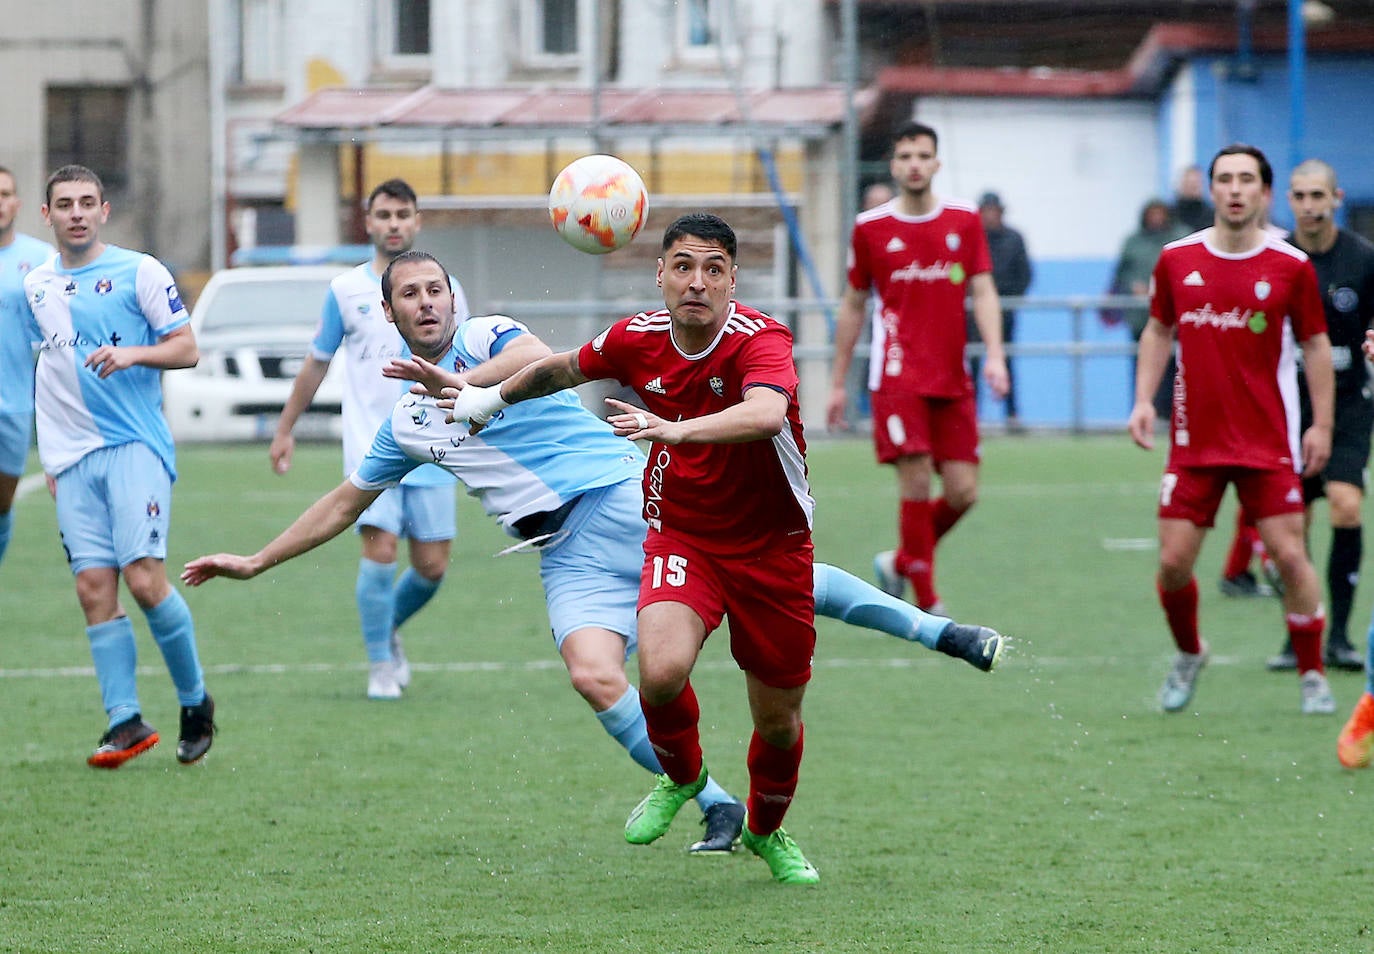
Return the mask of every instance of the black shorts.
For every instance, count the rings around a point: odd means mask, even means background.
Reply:
[[[1325,496],[1325,483],[1331,480],[1356,485],[1363,492],[1366,482],[1365,474],[1371,451],[1371,431],[1374,427],[1374,398],[1367,386],[1359,391],[1337,392],[1335,404],[1335,419],[1330,460],[1320,475],[1303,480],[1304,499],[1308,503]],[[1310,414],[1304,413],[1304,430],[1310,423]]]

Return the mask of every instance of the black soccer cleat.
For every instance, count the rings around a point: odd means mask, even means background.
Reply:
[[[1364,657],[1346,638],[1337,638],[1329,641],[1325,651],[1325,663],[1326,667],[1339,670],[1353,672],[1360,672],[1364,670]]]
[[[741,835],[745,814],[745,807],[737,802],[722,802],[713,805],[706,809],[703,815],[703,822],[706,830],[703,838],[690,846],[688,852],[698,855],[727,854],[732,852]]]
[[[177,760],[184,764],[191,764],[202,758],[211,747],[216,728],[213,718],[215,709],[214,701],[207,691],[202,702],[194,707],[181,707],[179,739],[176,752]]]
[[[963,660],[981,671],[988,672],[994,669],[1002,653],[1006,641],[1004,637],[993,629],[982,626],[951,623],[939,636],[935,647],[938,651]]]
[[[139,713],[112,727],[102,736],[97,748],[87,760],[88,765],[95,768],[114,769],[157,744],[160,737],[154,728],[143,721]]]

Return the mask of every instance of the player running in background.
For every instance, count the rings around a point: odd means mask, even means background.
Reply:
[[[918,607],[938,611],[941,606],[935,583],[935,553],[938,542],[973,505],[977,495],[979,456],[976,398],[965,358],[966,334],[965,297],[972,295],[974,319],[986,349],[981,373],[998,399],[1008,393],[1009,379],[1003,348],[1000,305],[993,279],[988,246],[976,207],[937,198],[931,182],[940,167],[935,130],[912,122],[897,130],[889,169],[899,192],[895,200],[859,214],[852,234],[847,287],[838,314],[827,421],[832,429],[845,427],[848,398],[845,383],[872,291],[882,300],[874,316],[869,377],[874,424],[873,433],[878,462],[895,465],[899,492],[899,547],[876,555],[874,568],[883,589],[899,597],[910,580]],[[933,478],[938,472],[942,496],[932,498]]]
[[[199,353],[176,285],[165,266],[151,256],[101,242],[98,233],[110,214],[99,177],[84,166],[68,165],[48,177],[43,217],[53,230],[60,254],[30,271],[24,281],[27,304],[41,342],[36,372],[36,426],[42,469],[54,478],[58,527],[74,579],[109,726],[87,764],[114,769],[158,743],[158,732],[143,720],[136,684],[137,652],[132,624],[118,600],[120,576],[142,611],[174,682],[180,707],[180,730],[176,757],[185,764],[197,761],[210,749],[214,732],[214,702],[205,689],[192,617],[184,599],[168,582],[165,564],[175,466],[173,442],[161,409],[160,370],[195,366]]]
[[[1327,498],[1332,533],[1326,568],[1327,592],[1330,598],[1324,665],[1356,672],[1363,668],[1364,656],[1349,642],[1348,623],[1354,601],[1363,552],[1362,509],[1374,418],[1374,403],[1368,369],[1361,352],[1365,332],[1374,322],[1374,245],[1355,233],[1337,226],[1334,217],[1344,195],[1329,164],[1315,159],[1302,162],[1290,175],[1288,198],[1296,225],[1288,240],[1307,253],[1315,269],[1332,349],[1335,378],[1335,418],[1331,457],[1323,471],[1303,482],[1309,529],[1316,500]],[[1295,670],[1298,661],[1287,642],[1267,663],[1269,670]],[[1250,548],[1244,547],[1244,531],[1239,529],[1231,554],[1238,558],[1244,549],[1247,565]],[[1311,408],[1304,388],[1300,388],[1303,427],[1311,423]],[[1246,522],[1248,514],[1238,514],[1238,528]],[[1299,368],[1300,386],[1305,377]]]
[[[422,224],[415,193],[407,182],[391,178],[375,187],[367,200],[365,225],[374,249],[373,259],[333,279],[314,341],[281,414],[269,451],[274,472],[284,474],[289,469],[294,449],[293,427],[312,401],[338,348],[343,347],[347,357],[343,408],[343,462],[345,476],[355,470],[404,388],[381,374],[389,361],[404,354],[403,341],[381,311],[380,279],[390,262],[411,248]],[[443,579],[456,530],[454,478],[437,468],[419,468],[399,486],[382,495],[357,522],[362,552],[354,590],[369,669],[367,696],[372,699],[398,699],[410,680],[410,668],[398,630],[433,597]],[[396,578],[399,538],[408,538],[410,566]],[[468,317],[467,304],[461,285],[453,283],[459,317]]]
[[[27,273],[50,258],[54,252],[53,247],[31,236],[17,232],[15,220],[20,204],[15,176],[9,169],[0,165],[0,564],[4,559],[12,531],[12,506],[29,451],[34,411],[33,393],[35,360],[22,282]]]
[[[251,558],[219,553],[189,562],[182,579],[195,586],[215,576],[248,579],[339,534],[384,490],[424,462],[436,461],[457,476],[510,535],[525,541],[516,548],[538,550],[553,637],[574,686],[592,708],[604,729],[643,767],[658,775],[663,769],[649,741],[638,694],[625,677],[625,662],[636,646],[635,614],[645,532],[640,484],[646,460],[642,454],[565,391],[509,409],[478,436],[469,436],[465,425],[446,424],[433,396],[407,395],[399,400],[358,471]],[[493,316],[457,321],[443,266],[425,253],[411,252],[397,258],[383,277],[387,313],[416,357],[393,364],[391,373],[426,382],[434,391],[448,384],[497,382],[551,351],[512,318]],[[936,648],[985,670],[995,664],[1003,639],[990,630],[930,616],[833,567],[816,564],[815,599],[820,612]],[[689,849],[698,853],[730,850],[741,831],[743,808],[712,782],[696,796],[704,812],[705,836]]]
[[[1320,583],[1305,548],[1300,468],[1304,477],[1319,474],[1330,456],[1334,389],[1330,346],[1313,268],[1303,252],[1265,232],[1264,223],[1272,186],[1272,169],[1261,151],[1250,145],[1233,145],[1219,151],[1210,168],[1215,225],[1164,247],[1152,278],[1151,316],[1140,339],[1135,402],[1128,425],[1133,440],[1144,449],[1153,448],[1155,419],[1153,397],[1177,336],[1178,366],[1171,420],[1171,444],[1158,501],[1160,560],[1156,586],[1178,654],[1160,692],[1161,708],[1172,713],[1187,707],[1209,653],[1198,626],[1198,588],[1192,569],[1227,485],[1234,483],[1242,505],[1255,515],[1259,532],[1283,579],[1286,627],[1299,662],[1302,713],[1334,713],[1335,704],[1322,668],[1321,637],[1324,625]],[[1294,339],[1302,346],[1314,423],[1299,436]]]

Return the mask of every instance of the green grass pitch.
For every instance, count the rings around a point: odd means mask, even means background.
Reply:
[[[1362,677],[1332,673],[1340,715],[1300,717],[1296,678],[1263,670],[1283,635],[1276,602],[1225,600],[1214,585],[1233,515],[1229,501],[1199,565],[1204,631],[1215,652],[1190,712],[1164,717],[1154,701],[1172,652],[1153,590],[1153,496],[1163,457],[1134,449],[1125,436],[988,439],[981,502],[940,548],[940,591],[956,618],[996,626],[1016,641],[992,676],[914,645],[824,620],[806,706],[807,752],[788,828],[823,875],[817,889],[775,886],[758,858],[691,859],[682,850],[701,830],[690,805],[660,844],[632,848],[620,834],[627,812],[651,786],[570,689],[547,632],[534,556],[491,557],[508,542],[466,497],[446,586],[405,632],[416,675],[401,703],[368,703],[352,594],[359,547],[349,534],[248,584],[218,580],[188,591],[222,731],[202,766],[174,762],[177,702],[138,612],[144,714],[164,735],[160,746],[114,773],[83,764],[104,726],[77,602],[58,544],[51,503],[42,489],[23,498],[0,582],[0,952],[471,952],[1374,951],[1368,893],[1374,881],[1373,774],[1345,773],[1334,760],[1335,735],[1362,688]],[[169,567],[206,551],[252,551],[340,479],[337,447],[304,446],[286,478],[270,474],[265,446],[181,448]],[[873,553],[894,542],[895,488],[863,440],[815,440],[810,456],[819,557],[868,577]],[[742,676],[713,637],[696,675],[708,764],[728,789],[743,794],[748,726]],[[1351,632],[1362,645],[1374,585],[1363,586]],[[1322,509],[1311,542],[1323,566],[1328,540]]]

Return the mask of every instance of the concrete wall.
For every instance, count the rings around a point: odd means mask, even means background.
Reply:
[[[39,213],[47,173],[45,91],[48,85],[108,85],[130,87],[129,190],[112,196],[112,218],[102,236],[113,242],[151,251],[176,270],[203,269],[209,260],[209,155],[207,13],[205,4],[168,0],[119,0],[82,4],[78,18],[68,4],[21,4],[5,0],[0,6],[5,27],[0,39],[0,76],[4,77],[5,96],[0,97],[0,129],[5,129],[0,162],[15,171],[24,205],[19,220],[20,230],[46,235]]]

